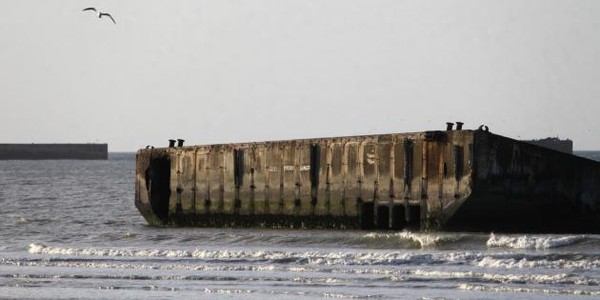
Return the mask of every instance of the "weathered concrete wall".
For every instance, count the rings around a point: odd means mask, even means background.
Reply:
[[[556,232],[600,232],[600,163],[478,130],[449,130],[412,133],[202,146],[138,150],[136,175],[136,205],[150,223],[156,225],[195,226],[254,226],[277,227],[394,229],[408,228],[483,231]]]
[[[477,131],[474,136],[475,162],[473,178],[473,193],[444,227],[449,229],[493,231],[534,232],[600,232],[600,163],[595,161],[552,150],[481,131]]]
[[[108,155],[108,144],[0,144],[0,160],[29,160],[52,159],[107,159]]]
[[[420,227],[422,222],[440,222],[470,194],[469,176],[470,168],[469,146],[472,142],[472,134],[468,131],[437,131],[430,132],[300,140],[224,145],[215,145],[160,149],[146,149],[138,151],[137,186],[136,204],[147,215],[150,210],[164,218],[146,217],[150,223],[204,226],[271,226],[355,228],[402,228],[408,226]],[[151,192],[148,176],[158,168],[152,166],[163,159],[170,162],[170,181],[160,189],[171,191],[160,195]],[[156,212],[157,203],[168,203],[168,212]],[[159,198],[168,196],[168,201]]]

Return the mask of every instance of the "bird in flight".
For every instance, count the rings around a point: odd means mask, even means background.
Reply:
[[[83,11],[93,11],[97,13],[98,18],[107,17],[111,19],[114,24],[116,24],[115,20],[114,19],[109,13],[99,12],[96,8],[92,7],[89,7],[82,10]]]

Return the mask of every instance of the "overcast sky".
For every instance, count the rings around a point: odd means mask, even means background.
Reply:
[[[600,149],[600,35],[600,1],[510,0],[488,1],[314,0],[219,0],[53,1],[1,0],[0,5],[0,143],[108,142],[110,151],[134,151],[147,145],[166,146],[170,138],[185,138],[188,145],[399,132],[444,129],[446,121],[463,121],[468,129],[487,124],[492,132],[520,139],[556,137],[573,139],[575,149]],[[112,14],[117,24],[81,9],[91,5]]]

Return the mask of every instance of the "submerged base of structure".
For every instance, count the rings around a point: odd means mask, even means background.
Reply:
[[[170,221],[178,226],[199,227],[238,227],[249,228],[253,227],[264,228],[285,228],[308,229],[360,229],[358,220],[354,217],[301,216],[256,215],[243,215],[217,214],[190,216],[181,214],[172,216]]]
[[[248,215],[225,213],[206,213],[200,214],[177,212],[169,215],[168,219],[160,219],[154,214],[149,206],[136,202],[137,207],[150,225],[162,227],[204,227],[259,228],[282,228],[305,229],[369,229],[392,230],[413,229],[417,230],[421,229],[420,218],[420,206],[410,206],[408,212],[403,205],[394,205],[391,210],[389,206],[379,206],[375,209],[373,203],[364,203],[359,206],[360,215],[356,216],[308,215],[258,214]]]

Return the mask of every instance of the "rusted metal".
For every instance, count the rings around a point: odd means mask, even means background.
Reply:
[[[398,230],[405,228],[458,230],[544,232],[600,232],[600,163],[547,149],[493,134],[486,130],[463,130],[457,121],[457,130],[435,131],[236,144],[140,149],[137,154],[135,204],[150,224],[162,226],[243,226],[313,228],[352,228]]]

